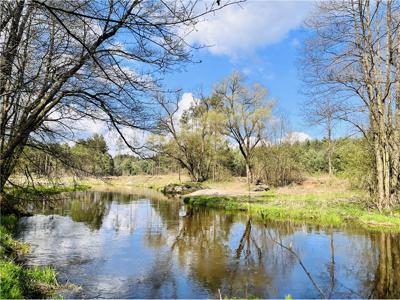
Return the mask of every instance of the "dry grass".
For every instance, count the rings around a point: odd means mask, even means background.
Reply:
[[[347,180],[339,178],[335,176],[323,175],[317,176],[307,177],[302,184],[296,184],[283,187],[277,188],[276,193],[279,194],[289,195],[293,194],[296,195],[314,193],[324,193],[328,192],[335,193],[346,192],[350,190],[349,184]]]
[[[351,197],[355,194],[359,195],[360,193],[351,190],[347,181],[333,176],[324,175],[316,177],[309,177],[301,184],[292,185],[284,187],[275,188],[268,192],[255,192],[251,191],[254,185],[250,185],[250,195],[253,197],[272,195],[277,198],[291,198],[300,200],[312,196],[314,199],[319,197],[328,199],[337,198],[347,198]],[[96,189],[108,190],[121,189],[127,190],[137,188],[149,188],[158,190],[167,185],[172,183],[187,182],[191,180],[188,176],[175,174],[169,174],[165,175],[143,175],[127,176],[109,177],[101,179],[97,178],[85,178],[80,182]],[[235,196],[245,196],[249,195],[249,187],[244,177],[233,177],[228,181],[221,182],[207,181],[202,184],[207,188],[193,193],[190,195],[212,195]]]
[[[101,179],[97,178],[83,178],[82,183],[92,186],[94,188],[106,187],[111,188],[113,187],[118,188],[149,188],[159,190],[166,185],[172,183],[178,183],[180,182],[178,174],[170,174],[166,175],[158,175],[154,176],[148,175],[122,176],[113,176]],[[189,181],[189,176],[181,176],[181,182]]]

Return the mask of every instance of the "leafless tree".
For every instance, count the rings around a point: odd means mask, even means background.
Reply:
[[[307,23],[311,31],[310,37],[306,43],[302,65],[304,80],[310,92],[321,97],[333,97],[348,109],[342,113],[341,119],[348,121],[358,128],[364,135],[368,142],[374,158],[374,168],[373,172],[375,180],[373,187],[374,203],[380,209],[394,205],[399,202],[400,146],[400,11],[399,1],[392,0],[386,1],[353,1],[328,1],[318,2],[315,14]]]
[[[76,123],[83,119],[90,119],[104,122],[117,131],[125,142],[129,145],[120,128],[127,126],[132,128],[147,129],[152,128],[151,107],[154,102],[151,97],[152,93],[160,90],[159,79],[168,71],[191,59],[190,54],[191,47],[185,43],[185,37],[205,14],[222,8],[230,3],[218,6],[219,2],[134,0],[69,0],[59,1],[37,0],[0,1],[0,191],[2,192],[25,146],[30,145],[38,147],[49,142],[73,137]]]

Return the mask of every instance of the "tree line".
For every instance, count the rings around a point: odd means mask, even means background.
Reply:
[[[335,175],[349,179],[354,187],[368,189],[371,180],[369,172],[372,163],[365,140],[358,138],[340,138],[330,142],[326,139],[300,142],[283,141],[273,144],[263,144],[255,148],[252,161],[252,170],[254,178],[262,181],[272,186],[283,186],[295,183],[301,183],[306,176],[326,174],[331,170]],[[190,174],[178,160],[168,154],[153,153],[152,157],[144,158],[130,154],[116,154],[112,156],[102,135],[96,134],[86,139],[82,139],[72,146],[65,144],[53,144],[53,146],[64,152],[63,157],[68,157],[69,165],[37,149],[26,147],[16,168],[16,175],[24,175],[29,181],[43,177],[57,179],[61,179],[66,176],[82,177],[87,176],[96,176],[100,177],[115,176],[149,175],[154,176],[175,173]],[[202,180],[225,181],[233,177],[245,177],[247,172],[245,159],[239,149],[228,144],[225,139],[225,142],[205,153],[199,153],[197,147],[190,148],[186,151],[192,151],[191,155],[203,169],[212,162],[208,172],[203,173]],[[330,164],[328,158],[330,144],[335,146]],[[214,146],[212,139],[209,146]],[[167,143],[165,147],[171,147]]]

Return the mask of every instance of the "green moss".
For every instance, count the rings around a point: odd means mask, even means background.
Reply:
[[[316,195],[302,195],[302,200],[284,199],[277,199],[274,197],[263,197],[251,198],[250,200],[246,197],[206,196],[188,196],[183,199],[186,204],[201,207],[221,209],[232,211],[238,210],[247,211],[254,215],[265,219],[285,221],[289,220],[293,221],[313,223],[323,225],[340,225],[346,223],[354,222],[364,227],[392,231],[400,232],[400,217],[391,211],[382,213],[375,211],[369,211],[359,202],[337,199],[333,197],[327,200],[319,196],[317,201]]]

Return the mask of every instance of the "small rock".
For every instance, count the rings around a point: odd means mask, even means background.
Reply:
[[[267,185],[265,184],[259,184],[261,185],[256,185],[253,189],[254,192],[269,191],[270,189],[271,188]]]

